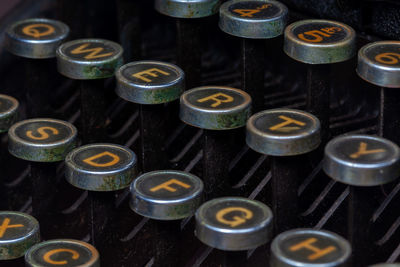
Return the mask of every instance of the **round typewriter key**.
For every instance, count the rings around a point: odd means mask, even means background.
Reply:
[[[54,20],[41,18],[34,18],[18,21],[8,27],[6,31],[6,48],[12,53],[19,56],[29,58],[36,58],[38,59],[55,57],[55,51],[66,39],[69,33],[69,27],[62,22]]]
[[[139,61],[126,64],[116,71],[117,84],[116,93],[122,98],[130,102],[141,104],[157,104],[166,103],[178,99],[184,90],[184,74],[182,70],[173,64],[155,61]]]
[[[377,136],[359,135],[343,135],[330,141],[325,148],[325,155],[323,168],[326,174],[332,178],[340,182],[351,185],[360,186],[372,186],[385,184],[393,180],[399,176],[400,172],[400,150],[398,146],[389,140]]]
[[[265,61],[267,46],[265,39],[270,39],[282,35],[288,19],[288,11],[285,5],[273,0],[231,0],[220,6],[220,15],[219,26],[221,30],[231,35],[241,38],[242,80],[241,88],[250,94],[253,100],[253,110],[258,111],[262,109],[264,105],[264,92]]]
[[[366,45],[361,48],[358,53],[358,61],[357,72],[359,76],[368,82],[378,86],[390,88],[400,88],[400,41],[380,41],[378,42],[374,42]]]
[[[220,16],[219,27],[225,32],[232,35],[244,38],[261,39],[269,39],[278,36],[282,34],[286,25],[288,12],[286,6],[277,1],[269,0],[232,0],[224,3],[220,8]]]
[[[38,18],[24,20],[18,21],[8,27],[5,35],[6,47],[9,52],[19,57],[24,58],[21,63],[20,68],[21,70],[20,77],[30,77],[23,81],[23,86],[21,95],[24,99],[19,99],[26,104],[26,112],[29,118],[36,117],[44,117],[51,116],[54,112],[49,104],[54,100],[51,97],[55,87],[59,86],[56,82],[57,73],[54,67],[54,59],[56,55],[56,49],[67,39],[69,32],[69,27],[60,21]]]
[[[57,63],[59,72],[64,75],[72,79],[84,80],[105,78],[113,76],[116,69],[122,65],[122,58],[123,48],[118,44],[111,41],[100,39],[77,39],[79,40],[70,41],[60,46],[57,50]]]
[[[320,121],[313,115],[303,111],[290,109],[273,109],[260,112],[250,117],[247,123],[247,136],[246,141],[250,148],[260,153],[273,156],[287,156],[304,154],[313,150],[319,146],[320,142]]]
[[[58,71],[65,76],[74,79],[82,80],[80,82],[81,113],[80,116],[83,143],[88,143],[101,142],[105,141],[106,133],[105,129],[107,120],[107,116],[106,112],[107,106],[106,102],[107,100],[104,82],[104,78],[112,77],[117,69],[122,65],[122,58],[123,50],[121,46],[114,42],[102,39],[78,39],[64,44],[57,49],[57,61]]]
[[[250,113],[251,99],[247,93],[238,89],[228,87],[210,86],[203,87],[198,87],[185,92],[181,97],[180,106],[180,117],[183,122],[196,127],[212,130],[225,130],[239,128],[245,125]]]
[[[293,59],[307,64],[307,111],[313,114],[320,119],[321,125],[321,137],[323,145],[329,140],[330,132],[329,126],[330,112],[330,94],[332,70],[332,63],[342,62],[348,60],[354,56],[356,51],[355,36],[355,32],[351,27],[339,22],[327,20],[303,20],[294,23],[288,26],[285,31],[284,38],[284,52]]]
[[[19,212],[9,211],[0,211],[0,260],[6,260],[15,259],[23,256],[28,249],[32,246],[40,241],[39,223],[35,218],[27,214]]]
[[[381,114],[378,119],[378,123],[380,131],[380,135],[393,141],[398,144],[400,143],[400,128],[397,123],[392,123],[397,120],[394,114],[399,114],[400,110],[398,103],[400,99],[400,91],[396,88],[400,88],[400,80],[399,76],[400,72],[400,41],[381,41],[372,43],[366,45],[359,50],[357,72],[359,76],[367,82],[377,86],[380,91],[379,109]]]
[[[272,213],[268,206],[258,201],[248,199],[239,197],[224,197],[211,200],[203,204],[196,212],[196,229],[195,233],[197,237],[201,241],[209,246],[227,251],[239,251],[253,249],[266,243],[270,240],[272,233]]]
[[[236,151],[234,146],[242,145],[236,140],[242,140],[242,133],[241,128],[235,131],[234,129],[243,127],[250,114],[251,98],[246,92],[228,87],[208,86],[206,87],[200,87],[187,91],[181,96],[180,103],[180,119],[187,124],[204,129],[203,132],[203,179],[205,186],[206,199],[222,194],[230,193],[225,191],[230,189],[228,174],[229,172],[229,165]],[[221,192],[216,191],[221,190]]]
[[[76,144],[77,130],[73,125],[65,121],[43,118],[45,119],[31,119],[22,121],[15,124],[10,128],[8,133],[9,139],[9,152],[16,157],[19,158],[30,161],[39,162],[53,162],[63,160],[68,152],[74,148]]]
[[[305,168],[308,164],[307,153],[316,149],[319,145],[321,141],[320,134],[320,121],[314,116],[306,112],[298,110],[282,108],[262,111],[251,116],[247,123],[246,142],[250,148],[260,153],[271,156],[272,184],[272,207],[275,215],[274,220],[274,228],[277,233],[290,229],[298,225],[298,186]]]
[[[139,109],[141,134],[142,164],[143,171],[150,171],[167,167],[168,159],[166,152],[163,148],[167,137],[167,134],[176,123],[177,117],[177,103],[171,103],[173,101],[179,98],[184,89],[184,73],[180,68],[172,64],[156,61],[140,61],[127,64],[119,68],[116,73],[117,83],[116,93],[122,98],[130,102],[140,104]],[[155,105],[169,103],[171,104],[167,105]]]
[[[10,96],[6,95],[0,94],[0,133],[8,131],[9,128],[16,122],[18,115],[17,111],[19,106],[19,102],[14,98]]]
[[[85,190],[94,191],[114,191],[128,187],[131,182],[134,178],[136,174],[136,169],[137,157],[130,149],[119,145],[109,144],[89,144],[75,149],[69,153],[65,159],[66,167],[66,178],[68,182],[77,187]]]
[[[90,144],[77,148],[69,153],[65,160],[66,170],[65,175],[68,182],[74,186],[88,191],[88,214],[91,218],[88,221],[88,229],[91,234],[91,243],[97,247],[101,248],[105,248],[114,242],[118,242],[116,235],[112,234],[117,224],[114,218],[115,207],[114,204],[117,191],[128,187],[137,174],[136,166],[137,162],[137,157],[129,148],[114,144],[100,143],[102,144]]]
[[[155,7],[157,11],[163,14],[171,17],[182,18],[189,18],[187,19],[196,18],[200,18],[210,16],[216,13],[220,4],[220,0],[190,0],[186,1],[176,0],[155,0]]]
[[[71,239],[53,239],[55,240],[50,240],[39,243],[29,249],[25,256],[26,266],[33,267],[41,267],[64,266],[100,267],[99,253],[95,247],[85,242]]]
[[[347,266],[351,253],[351,247],[348,241],[336,234],[328,231],[305,229],[295,229],[283,233],[277,236],[273,241],[271,247],[272,257],[270,263],[272,267],[313,266],[330,266]]]
[[[31,119],[18,122],[11,127],[8,132],[9,141],[8,148],[9,152],[15,157],[29,161],[30,169],[30,177],[32,200],[32,213],[38,220],[42,227],[42,234],[45,239],[59,234],[58,226],[54,222],[54,198],[57,193],[57,163],[63,160],[68,153],[74,148],[76,144],[77,130],[73,125],[67,122],[59,120],[44,118],[46,119]]]
[[[285,31],[285,37],[284,50],[287,55],[294,59],[307,64],[325,64],[345,61],[353,57],[356,53],[355,38],[355,31],[347,25],[335,21],[323,20],[303,20],[294,23],[288,26]]]
[[[373,197],[381,194],[381,188],[376,186],[385,184],[393,180],[399,176],[400,170],[400,149],[397,145],[390,141],[381,137],[365,135],[344,135],[335,138],[329,142],[325,148],[325,153],[323,169],[327,175],[337,181],[350,185],[350,191],[348,199],[348,238],[351,243],[354,250],[353,257],[361,266],[365,266],[369,263],[368,258],[364,255],[372,255],[374,246],[369,245],[375,243],[378,237],[372,226],[373,220],[371,219],[379,204]]]
[[[138,177],[132,184],[130,189],[132,195],[131,208],[137,213],[145,217],[160,220],[179,220],[193,215],[202,202],[203,182],[197,176],[181,171],[163,170],[161,171],[155,171],[146,173]]]

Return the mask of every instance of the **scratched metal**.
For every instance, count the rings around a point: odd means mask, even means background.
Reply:
[[[284,52],[290,57],[298,61],[309,64],[324,64],[335,63],[345,61],[356,55],[356,45],[355,41],[356,33],[350,26],[339,22],[326,20],[302,20],[291,24],[285,29],[284,36]],[[335,40],[329,42],[325,41],[317,42],[307,42],[301,39],[297,35],[297,31],[304,29],[304,31],[309,31],[320,30],[321,26],[322,28],[331,27],[337,27],[341,29],[340,38],[334,38],[336,34],[323,34],[328,35],[332,36],[323,38],[331,38]]]
[[[37,162],[51,162],[62,161],[65,157],[77,144],[77,130],[74,125],[64,121],[46,118],[44,119],[31,119],[22,121],[15,124],[11,127],[8,133],[9,140],[8,147],[9,152],[14,156],[21,159]],[[19,132],[21,128],[33,123],[41,123],[45,126],[50,122],[53,126],[58,125],[58,130],[64,130],[65,136],[63,135],[58,136],[54,140],[47,142],[44,140],[32,140],[20,135]]]
[[[39,222],[33,217],[27,214],[19,212],[9,211],[0,211],[0,226],[4,226],[5,220],[7,217],[10,220],[8,226],[17,225],[23,225],[23,227],[6,228],[4,233],[2,237],[0,237],[0,260],[6,260],[15,259],[23,256],[28,249],[32,246],[40,241]]]
[[[276,1],[270,0],[235,0],[224,3],[220,8],[220,14],[219,27],[225,32],[232,35],[245,38],[262,39],[274,38],[282,34],[286,25],[288,18],[288,11],[286,6]],[[252,6],[257,3],[259,7],[265,4],[271,4],[273,10],[262,16],[254,17],[245,17],[239,16],[233,12],[231,7],[237,4],[243,4],[242,8],[246,8],[247,3],[251,4],[251,8],[255,8]]]
[[[14,98],[10,96],[6,95],[0,94],[0,133],[8,131],[9,128],[15,123],[18,118],[18,113],[19,101]]]
[[[244,126],[251,113],[251,97],[245,92],[241,90],[229,87],[215,86],[205,86],[192,89],[182,94],[180,101],[180,119],[184,122],[192,126],[205,129],[214,130],[225,130],[238,128]],[[206,107],[194,101],[198,95],[198,98],[206,96],[201,93],[212,89],[216,93],[221,93],[232,94],[235,101],[223,108],[218,108]]]
[[[98,250],[90,244],[79,240],[67,239],[54,239],[52,240],[48,240],[37,244],[29,249],[26,254],[25,257],[26,266],[30,267],[57,266],[69,266],[92,267],[100,267],[100,256]],[[60,252],[52,254],[51,259],[55,262],[51,264],[45,259],[44,255],[51,251],[56,251],[59,250]],[[73,250],[75,254],[71,254]]]
[[[400,41],[380,41],[365,45],[358,51],[358,61],[357,72],[360,77],[368,82],[379,86],[393,88],[400,88]],[[385,55],[379,63],[375,58],[379,55]]]
[[[98,79],[107,78],[113,76],[115,72],[123,63],[123,48],[118,44],[109,40],[99,39],[77,39],[79,40],[70,41],[65,43],[58,48],[56,52],[58,71],[65,76],[72,79],[83,80]],[[97,48],[104,48],[108,53],[112,53],[111,55],[103,57],[91,59],[85,59],[84,57],[90,54]],[[77,48],[81,44],[89,44],[91,45],[85,48],[86,52],[79,53],[80,58],[75,54],[71,55],[70,51],[71,47]]]
[[[172,64],[156,61],[139,61],[126,64],[119,68],[116,72],[117,85],[116,90],[117,95],[126,100],[134,103],[143,104],[160,104],[170,102],[179,98],[185,87],[184,72],[177,66]],[[137,73],[153,68],[162,68],[169,76],[165,76],[160,73],[154,72],[154,76],[146,75],[145,77],[150,80],[149,82],[138,79],[131,75]]]
[[[332,232],[319,230],[307,229],[294,229],[282,233],[273,240],[271,247],[272,256],[270,262],[270,267],[310,266],[341,267],[349,266],[352,249],[349,242],[342,237]],[[307,253],[303,251],[293,251],[289,248],[308,239],[313,238],[317,239],[316,244],[310,244],[316,247],[325,248],[332,246],[336,248],[330,253],[328,253],[323,256],[316,259],[310,259],[309,256],[312,255],[312,251],[306,251],[310,253]]]
[[[68,154],[65,159],[66,170],[65,175],[68,182],[74,186],[85,190],[94,191],[114,191],[128,187],[137,174],[137,158],[135,153],[127,147],[113,144],[89,144],[75,149]],[[95,167],[85,163],[81,159],[86,157],[82,157],[81,155],[87,155],[92,156],[104,151],[108,151],[112,153],[116,154],[120,157],[120,161],[115,165],[104,167]]]
[[[320,143],[320,122],[316,117],[309,113],[303,111],[291,109],[273,109],[260,112],[255,114],[248,120],[246,128],[246,142],[250,148],[260,153],[275,156],[288,156],[304,154],[316,149]],[[299,129],[288,132],[269,131],[269,127],[285,121],[278,119],[282,114],[288,117],[305,123],[304,127],[299,127]],[[292,124],[287,126],[294,126]]]
[[[210,16],[217,13],[220,5],[221,0],[187,0],[183,1],[179,0],[155,0],[155,9],[159,12],[165,15],[173,17],[182,18],[198,18]]]
[[[201,205],[203,196],[203,182],[196,176],[187,172],[168,170],[161,170],[146,173],[138,177],[131,185],[130,189],[132,197],[130,203],[131,208],[137,213],[145,217],[146,217],[158,220],[177,220],[186,218],[193,215],[198,207]],[[173,192],[162,189],[155,192],[149,190],[172,179],[176,179],[190,186],[191,187],[186,189],[175,184],[169,186],[177,190]]]
[[[41,18],[32,18],[34,19],[29,19],[18,21],[8,27],[6,31],[5,38],[6,46],[9,52],[22,57],[40,59],[56,57],[56,49],[65,41],[68,36],[70,31],[67,25],[59,21]],[[34,24],[47,24],[52,26],[55,30],[52,34],[40,37],[34,37],[23,33],[20,28]],[[40,33],[40,28],[36,29],[36,31]]]
[[[400,176],[400,149],[396,144],[391,141],[381,137],[369,135],[342,135],[331,140],[325,147],[325,154],[323,168],[326,174],[335,180],[346,184],[360,186],[371,186],[382,185],[390,182]],[[366,150],[368,151],[383,149],[380,152],[361,155],[357,158],[352,158],[351,155],[359,151],[361,142],[367,144]]]
[[[268,206],[261,202],[241,197],[223,197],[221,198],[216,198],[205,203],[196,211],[196,227],[195,234],[199,240],[209,246],[227,251],[243,251],[256,248],[270,241],[272,234],[272,220],[273,216],[272,212]],[[236,207],[247,210],[253,214],[245,220],[246,215],[243,210],[236,210],[225,214],[223,218],[228,222],[240,222],[238,225],[232,226],[218,220],[216,216],[218,212],[227,208],[231,208]]]

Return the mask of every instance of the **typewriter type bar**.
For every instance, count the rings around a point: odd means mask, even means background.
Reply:
[[[7,28],[5,36],[6,40],[6,47],[8,51],[17,56],[24,58],[24,77],[28,77],[24,86],[24,100],[27,104],[27,113],[29,117],[40,117],[52,115],[48,103],[51,103],[52,80],[49,80],[49,75],[58,75],[54,71],[54,59],[56,56],[56,49],[65,41],[69,34],[69,27],[61,22],[55,20],[36,18],[18,21]]]
[[[262,110],[264,106],[264,98],[265,92],[264,87],[265,65],[266,64],[265,57],[268,49],[266,39],[276,38],[282,34],[286,25],[288,17],[288,11],[286,6],[277,1],[263,0],[231,0],[223,4],[220,8],[220,17],[219,26],[221,30],[228,34],[238,37],[242,39],[241,45],[242,75],[241,89],[249,93],[253,100],[253,110],[256,112]]]
[[[128,62],[140,60],[142,57],[142,51],[141,47],[142,43],[142,35],[140,14],[144,11],[142,0],[135,1],[125,0],[116,0],[116,5],[118,14],[119,34],[119,39],[122,46],[124,50],[123,59],[124,57],[124,62]]]
[[[107,118],[105,113],[106,109],[106,95],[104,81],[107,78],[114,76],[114,72],[122,65],[122,58],[123,48],[118,44],[111,41],[100,39],[80,39],[65,43],[57,49],[57,63],[58,71],[63,75],[71,79],[80,80],[81,114],[82,139],[84,143],[89,143],[105,141],[105,130]]]
[[[151,222],[152,225],[153,235],[158,237],[153,239],[153,248],[154,262],[153,266],[164,266],[165,262],[175,266],[179,266],[180,254],[185,248],[178,245],[182,242],[181,225],[179,220],[184,219],[193,215],[202,202],[204,184],[197,176],[182,171],[162,170],[150,172],[145,173],[137,178],[132,184],[130,189],[132,198],[130,204],[132,210],[142,216],[153,219]]]
[[[379,201],[372,196],[377,196],[380,189],[378,186],[391,182],[399,176],[400,170],[400,150],[398,146],[389,140],[377,136],[361,135],[344,135],[335,138],[329,142],[325,148],[325,154],[323,168],[326,174],[333,179],[350,186],[350,194],[348,204],[348,213],[349,227],[348,238],[352,245],[353,251],[354,261],[364,266],[368,263],[365,255],[374,253],[372,244],[376,241],[372,224],[371,218]]]
[[[64,121],[52,119],[29,119],[17,123],[12,126],[8,132],[9,142],[8,150],[13,156],[28,161],[30,165],[31,190],[33,214],[38,220],[42,227],[42,235],[45,239],[59,234],[58,225],[54,224],[52,220],[54,208],[54,199],[57,194],[57,163],[64,160],[65,156],[76,146],[77,132],[76,128],[71,124]]]
[[[150,171],[167,168],[168,164],[168,158],[164,146],[167,135],[171,130],[174,125],[174,121],[177,121],[177,103],[172,102],[179,98],[184,89],[184,81],[185,77],[183,72],[179,67],[172,64],[154,61],[140,61],[126,64],[116,71],[117,85],[116,92],[118,96],[130,102],[139,104],[140,127],[141,133],[141,166],[143,171]]]
[[[180,119],[187,124],[203,129],[203,180],[205,184],[205,189],[206,199],[229,192],[230,186],[228,176],[229,168],[229,164],[233,155],[234,135],[238,133],[233,130],[245,126],[247,120],[250,114],[251,98],[247,93],[241,90],[228,87],[206,86],[192,89],[186,92],[181,96],[180,103]]]
[[[223,266],[245,266],[247,258],[247,250],[254,249],[267,243],[272,238],[272,223],[273,217],[272,212],[269,207],[259,201],[238,197],[225,197],[213,199],[203,204],[196,212],[196,229],[195,233],[198,239],[205,244],[211,247],[226,251]]]
[[[78,240],[68,239],[54,239],[39,243],[31,247],[27,252],[25,256],[26,267],[53,266],[75,266],[96,267],[100,267],[100,255],[96,248],[89,244]]]
[[[19,102],[13,97],[6,95],[0,94],[0,138],[6,133],[11,126],[15,123],[18,118],[18,114]],[[0,175],[0,210],[8,210],[8,193],[5,187],[5,174]],[[1,145],[0,158],[0,162],[4,162],[8,157],[7,149]]]
[[[118,230],[114,228],[116,224],[113,220],[114,216],[115,192],[128,187],[132,181],[137,175],[137,156],[129,149],[119,145],[102,143],[86,145],[75,149],[68,154],[65,160],[66,170],[66,180],[75,187],[88,191],[89,205],[88,213],[90,220],[88,220],[88,228],[91,238],[91,243],[98,248],[101,252],[109,246],[114,246],[116,244],[115,236],[112,232]]]
[[[355,31],[349,26],[345,24],[333,21],[325,20],[302,20],[289,25],[285,30],[284,52],[290,57],[307,65],[307,111],[315,115],[321,121],[321,136],[322,144],[326,144],[329,139],[330,133],[329,127],[330,111],[331,75],[332,77],[331,64],[341,62],[351,59],[356,54],[355,37]]]
[[[272,204],[275,217],[274,224],[274,228],[277,233],[290,229],[299,224],[298,189],[301,179],[301,170],[307,163],[307,154],[317,148],[320,143],[320,121],[313,115],[303,111],[290,109],[273,109],[260,112],[253,115],[248,121],[246,126],[247,130],[246,142],[250,148],[262,154],[271,156],[272,184]]]
[[[308,229],[295,229],[289,231],[283,232],[274,239],[271,246],[271,251],[272,255],[270,263],[270,267],[284,267],[307,266],[324,266],[341,267],[350,266],[350,258],[352,250],[348,241],[337,234],[327,231]]]
[[[397,88],[400,88],[400,42],[396,41],[381,41],[368,44],[363,47],[359,50],[357,72],[360,77],[366,81],[380,87],[380,106],[379,127],[379,135],[394,141],[396,144],[400,144],[400,133],[399,120],[396,115],[400,113],[400,109],[398,102],[400,99],[400,93]]]
[[[200,85],[202,58],[202,43],[201,32],[205,28],[201,25],[205,22],[205,18],[216,14],[220,5],[221,0],[191,0],[187,1],[173,0],[155,0],[155,8],[158,12],[176,19],[177,31],[177,65],[179,65],[187,75],[186,80],[186,88],[192,88]]]
[[[24,266],[23,257],[27,250],[32,246],[39,242],[40,242],[40,235],[39,222],[33,217],[25,213],[10,211],[0,211],[0,265],[21,267]]]

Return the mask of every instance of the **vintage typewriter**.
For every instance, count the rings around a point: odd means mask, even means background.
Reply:
[[[26,0],[1,2],[0,126],[1,134],[0,211],[0,266],[243,266],[400,266],[400,148],[400,49],[400,43],[392,41],[400,38],[400,2],[392,0],[285,0],[280,2],[265,0],[192,0]]]

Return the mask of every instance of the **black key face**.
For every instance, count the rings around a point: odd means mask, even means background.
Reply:
[[[300,229],[298,230],[292,230],[281,234],[273,241],[272,248],[274,255],[284,262],[290,262],[298,264],[332,264],[336,263],[339,264],[345,261],[349,256],[351,252],[350,246],[346,240],[335,234],[329,232],[312,230],[304,230]]]
[[[64,24],[58,21],[45,19],[29,19],[17,23],[13,25],[13,26],[10,30],[15,38],[27,40],[56,40],[61,38],[65,38],[65,36],[69,31],[68,27]]]
[[[159,220],[176,220],[185,218],[194,214],[196,210],[200,205],[202,200],[203,187],[203,182],[196,176],[186,172],[169,170],[160,170],[146,173],[137,178],[131,185],[130,189],[132,194],[131,207],[135,212],[143,216]]]
[[[0,211],[0,260],[4,260],[17,258],[23,256],[26,250],[40,240],[39,229],[39,224],[37,220],[30,215],[18,212],[6,211]]]
[[[240,199],[236,200],[234,198],[224,201],[217,201],[213,203],[202,209],[200,215],[206,224],[220,228],[236,230],[243,229],[251,229],[257,227],[265,222],[271,214],[264,207],[253,201]]]
[[[132,181],[136,176],[136,169],[137,157],[130,149],[119,145],[111,144],[91,144],[77,148],[69,153],[65,159],[67,171],[66,172],[66,178],[69,183],[79,188],[91,191],[114,191],[128,187]]]
[[[32,265],[29,266],[41,266],[45,267],[62,266],[74,267],[75,266],[99,266],[99,254],[93,246],[84,242],[76,240],[61,239],[59,240],[52,240],[40,243],[29,250],[26,256],[26,262]]]
[[[121,49],[119,47],[115,47],[112,42],[97,40],[96,41],[90,40],[84,40],[77,42],[71,42],[71,44],[63,46],[62,53],[71,59],[88,61],[107,60],[113,58],[118,54],[121,53]]]
[[[263,19],[272,18],[281,15],[282,10],[276,5],[273,2],[269,3],[261,1],[243,1],[241,2],[233,3],[229,8],[230,13],[236,17],[251,19]]]
[[[350,163],[371,164],[384,164],[389,163],[398,158],[398,151],[397,147],[393,144],[385,141],[384,139],[380,140],[380,138],[372,138],[355,137],[351,138],[345,138],[337,140],[331,145],[327,147],[331,155],[339,159]]]
[[[72,153],[71,161],[75,165],[80,169],[88,171],[97,171],[106,172],[119,170],[124,169],[129,165],[132,164],[132,160],[135,158],[133,153],[131,151],[119,146],[113,145],[89,145],[83,148],[79,148]]]
[[[37,221],[30,216],[22,214],[10,212],[0,212],[0,242],[13,242],[13,240],[26,237],[33,232],[38,231],[39,226]],[[1,248],[1,243],[0,246]]]
[[[338,43],[342,41],[350,36],[350,32],[339,24],[331,23],[325,22],[327,23],[314,22],[310,22],[312,23],[303,24],[296,27],[292,30],[293,34],[300,40],[308,43],[323,44],[331,44]]]
[[[156,171],[154,172],[148,173],[143,176],[137,181],[135,186],[136,192],[152,199],[169,200],[183,200],[194,195],[198,194],[203,190],[203,185],[200,179],[195,176],[188,173],[173,171]]]
[[[246,142],[253,150],[263,154],[275,156],[286,156],[303,154],[311,151],[320,145],[320,122],[316,117],[309,113],[298,110],[281,108],[279,109],[266,110],[255,114],[247,121]]]
[[[187,94],[186,98],[189,104],[199,108],[208,110],[210,109],[215,110],[230,109],[234,109],[242,105],[248,101],[244,95],[236,91],[227,90],[214,88],[206,88],[201,90],[197,90]]]
[[[203,204],[196,212],[196,229],[195,233],[198,239],[209,246],[223,250],[238,251],[253,249],[269,241],[271,236],[272,226],[272,213],[269,207],[258,201],[240,197],[224,197],[213,199]]]
[[[145,62],[138,64],[133,64],[123,70],[122,75],[123,73],[124,78],[136,84],[142,85],[153,86],[167,85],[173,83],[179,79],[182,79],[182,72],[176,69],[173,65],[165,63],[146,63]]]
[[[18,107],[18,103],[17,100],[11,97],[4,95],[0,95],[0,116],[5,113],[7,113],[11,112],[17,108]]]
[[[344,135],[335,138],[329,142],[325,148],[325,153],[323,169],[328,176],[340,182],[347,184],[361,186],[372,186],[385,184],[395,179],[399,176],[400,166],[400,148],[394,143],[386,139],[380,137],[367,135]]]
[[[43,120],[43,121],[37,120],[39,121],[28,121],[25,123],[21,123],[15,130],[15,134],[21,139],[27,142],[37,144],[48,144],[62,142],[70,139],[74,136],[75,132],[71,127],[66,124],[58,122],[52,121]]]
[[[364,52],[363,54],[367,57],[369,61],[371,61],[376,64],[384,65],[389,67],[391,66],[397,69],[400,65],[400,42],[393,42],[391,43],[377,43],[376,45],[372,45],[367,48]]]
[[[186,123],[193,126],[205,129],[220,130],[232,129],[244,126],[250,114],[251,98],[246,92],[238,89],[227,87],[210,87],[200,87],[189,90],[182,94],[180,101],[180,119]]]
[[[283,110],[281,111],[274,111],[276,112],[265,113],[261,116],[257,116],[257,117],[254,121],[254,125],[256,129],[262,132],[270,135],[283,136],[298,136],[307,135],[313,132],[319,127],[319,123],[315,118],[304,112],[288,111]]]

